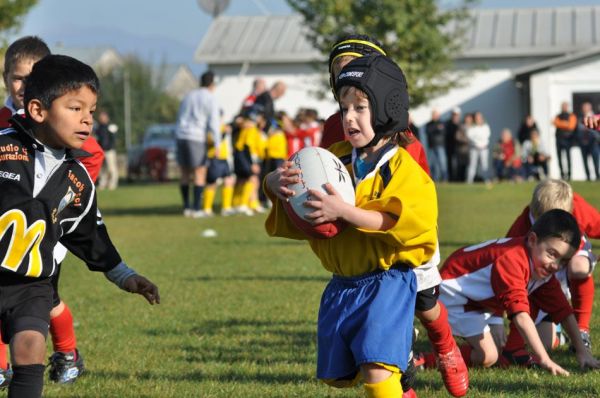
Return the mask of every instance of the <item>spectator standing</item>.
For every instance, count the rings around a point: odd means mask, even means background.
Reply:
[[[566,101],[561,104],[561,111],[554,119],[553,123],[556,128],[556,149],[561,176],[562,180],[571,180],[571,159],[570,150],[572,145],[574,133],[577,125],[577,119],[574,113],[569,111],[569,105]],[[566,168],[563,164],[563,153],[565,154],[567,163]]]
[[[432,176],[435,181],[447,181],[448,179],[447,159],[445,146],[446,142],[446,135],[445,124],[440,119],[439,111],[433,109],[431,120],[426,124],[425,129],[428,145],[428,158]]]
[[[489,183],[489,177],[488,167],[489,157],[489,143],[491,132],[489,125],[486,123],[482,113],[478,111],[474,115],[474,123],[466,129],[466,135],[470,145],[469,160],[469,164],[467,174],[467,183],[473,183],[477,170],[478,164],[481,163],[481,176],[485,183]]]
[[[101,111],[98,117],[98,123],[95,132],[98,142],[104,151],[105,157],[103,166],[99,178],[99,189],[106,189],[113,190],[117,188],[119,176],[116,148],[116,134],[118,130],[118,126],[116,124],[110,123],[110,117],[106,111]]]
[[[208,159],[207,154],[207,140],[208,132],[212,132],[214,138],[215,156],[218,158],[221,138],[220,129],[220,109],[214,91],[216,87],[214,73],[210,70],[201,75],[200,81],[201,87],[188,93],[184,98],[179,109],[176,133],[177,143],[177,160],[181,171],[180,190],[183,202],[184,216],[196,218],[204,217],[205,213],[200,208],[204,188],[206,181]],[[189,196],[190,183],[193,183],[193,201],[190,205]]]
[[[455,149],[456,171],[456,181],[466,181],[467,173],[467,168],[469,163],[470,147],[469,141],[466,134],[466,129],[473,125],[473,115],[469,113],[464,116],[463,121],[456,132],[455,139]]]
[[[276,81],[269,91],[266,91],[257,97],[253,106],[254,111],[258,112],[263,114],[266,120],[266,124],[265,129],[268,130],[275,116],[275,112],[274,101],[282,97],[285,93],[287,88],[286,84],[282,81]]]
[[[521,145],[526,141],[530,139],[530,135],[532,130],[538,130],[539,131],[536,123],[532,116],[528,114],[523,121],[519,129],[518,134],[518,140]]]
[[[593,117],[594,115],[592,105],[590,102],[583,102],[581,110],[581,116],[580,121],[577,126],[577,138],[581,153],[586,177],[588,181],[592,180],[589,168],[589,158],[591,157],[593,163],[595,178],[596,181],[600,180],[600,167],[599,163],[600,153],[599,139],[598,132],[588,128],[584,125],[583,120],[587,117]]]
[[[253,81],[252,91],[243,101],[241,111],[240,113],[244,113],[244,111],[252,107],[256,101],[257,97],[264,93],[266,90],[266,83],[264,79],[259,77]]]
[[[550,158],[549,152],[541,140],[540,135],[537,129],[531,130],[529,139],[524,142],[522,148],[526,179],[535,178],[537,181],[548,177],[548,161]]]
[[[457,181],[457,171],[456,148],[457,145],[456,138],[457,133],[460,128],[460,122],[461,112],[460,108],[456,107],[452,109],[450,118],[445,122],[445,144],[447,159],[447,163],[448,177],[450,181]]]

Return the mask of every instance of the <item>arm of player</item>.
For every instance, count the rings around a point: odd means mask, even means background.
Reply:
[[[581,338],[580,331],[574,316],[571,314],[560,323],[569,337],[576,351],[576,356],[581,369],[595,368],[594,369],[600,368],[600,362],[592,356],[591,352],[587,348]]]
[[[525,312],[519,312],[513,316],[513,322],[533,352],[539,359],[539,364],[553,375],[563,375],[568,376],[569,372],[564,369],[553,361],[551,359],[546,351],[540,338],[534,323],[529,314]]]
[[[325,194],[316,190],[310,189],[309,192],[312,199],[305,202],[306,206],[314,208],[316,210],[306,215],[314,225],[341,219],[356,227],[377,231],[386,231],[394,226],[397,220],[391,215],[387,213],[371,210],[367,210],[356,207],[351,204],[346,203],[332,185],[328,183],[324,186],[328,194]]]
[[[285,161],[280,167],[265,176],[265,188],[274,195],[281,200],[286,201],[291,197],[294,196],[294,191],[286,186],[300,182],[301,169],[289,169],[294,164],[289,161]]]
[[[122,262],[109,271],[104,273],[106,278],[123,290],[132,293],[136,293],[142,295],[151,305],[160,303],[160,297],[158,287],[146,278],[136,273],[133,269],[129,267],[123,262]]]

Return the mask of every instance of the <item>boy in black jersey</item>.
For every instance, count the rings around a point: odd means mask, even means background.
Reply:
[[[42,396],[45,344],[52,302],[52,288],[49,277],[57,271],[52,252],[58,241],[83,260],[90,270],[104,272],[107,278],[124,290],[143,295],[150,304],[160,303],[158,289],[154,284],[131,269],[123,262],[111,241],[97,210],[94,185],[84,167],[76,158],[83,155],[79,150],[91,132],[99,85],[97,77],[90,67],[70,57],[58,55],[49,55],[36,63],[27,81],[24,100],[26,118],[12,118],[12,128],[0,132],[0,323],[4,341],[10,343],[14,374],[8,392],[9,397],[29,398]]]

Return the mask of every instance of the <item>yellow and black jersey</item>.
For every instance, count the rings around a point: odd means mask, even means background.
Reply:
[[[83,260],[91,270],[106,272],[121,264],[121,258],[112,243],[97,210],[94,184],[85,168],[76,158],[87,153],[75,150],[66,150],[64,159],[57,159],[57,165],[51,168],[46,165],[45,152],[50,151],[36,140],[27,125],[27,120],[17,117],[10,120],[14,127],[0,131],[0,279],[4,273],[13,273],[24,277],[45,278],[55,274],[54,248],[59,241],[73,253]]]
[[[264,157],[265,141],[263,132],[254,125],[243,127],[240,131],[237,139],[234,145],[234,150],[241,152],[247,149],[253,163],[259,163]]]
[[[328,239],[314,239],[304,234],[289,220],[281,203],[275,196],[267,192],[274,205],[266,221],[266,230],[269,235],[296,239],[307,240],[315,254],[319,257],[324,268],[333,273],[344,276],[355,276],[381,269],[386,270],[396,263],[402,263],[415,267],[428,262],[436,250],[437,238],[437,200],[435,186],[432,180],[405,150],[394,145],[387,150],[379,160],[373,170],[361,180],[355,180],[355,205],[363,209],[384,212],[394,215],[397,219],[395,226],[386,231],[372,231],[349,226],[336,236]],[[352,164],[356,153],[348,142],[341,142],[329,148],[346,166],[350,174],[354,176]]]
[[[231,135],[227,133],[221,133],[221,139],[219,149],[218,160],[230,160],[232,154],[232,150]],[[208,146],[207,157],[210,159],[214,159],[216,153],[214,145],[214,141],[211,134],[210,133],[207,142]]]
[[[288,155],[287,140],[285,134],[282,130],[278,130],[269,134],[266,145],[266,159],[288,159]]]

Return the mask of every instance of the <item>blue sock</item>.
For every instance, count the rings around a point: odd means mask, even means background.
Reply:
[[[196,185],[194,186],[193,195],[193,209],[197,211],[198,210],[200,210],[200,205],[204,188],[204,186]]]
[[[181,184],[180,187],[181,197],[182,195],[184,209],[188,209],[189,207],[189,185],[187,184]]]

